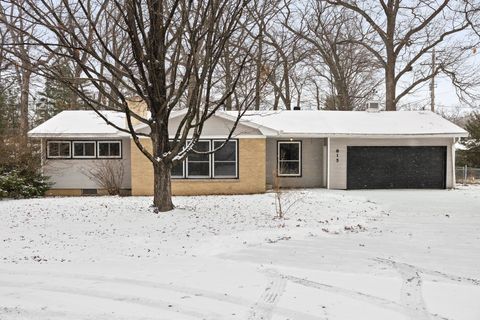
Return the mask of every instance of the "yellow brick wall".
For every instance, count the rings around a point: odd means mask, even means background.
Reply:
[[[140,116],[146,118],[147,116],[148,111],[147,106],[145,102],[137,98],[138,99],[134,99],[127,101],[128,106],[131,111]],[[141,122],[132,117],[131,120],[133,127]]]
[[[266,139],[262,138],[241,138],[239,141],[239,179],[172,179],[172,191],[174,195],[197,195],[220,194],[248,194],[265,192],[266,174],[265,164],[266,148]],[[148,159],[140,152],[133,142],[131,144],[131,167],[132,189],[132,195],[153,195],[153,170],[152,165]],[[151,141],[142,138],[142,142],[151,150]]]

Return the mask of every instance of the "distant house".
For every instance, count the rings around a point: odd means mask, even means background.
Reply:
[[[372,189],[377,188],[453,188],[455,184],[455,144],[459,138],[468,135],[464,130],[438,115],[428,111],[372,112],[365,111],[274,111],[248,112],[238,125],[232,139],[224,148],[212,155],[192,155],[173,169],[172,189],[175,195],[262,193],[269,189],[276,179],[285,188]],[[135,195],[153,195],[152,165],[137,148],[128,135],[109,126],[92,111],[64,111],[29,132],[30,137],[40,139],[42,147],[42,167],[45,175],[50,176],[53,184],[50,195],[78,195],[104,192],[98,184],[85,175],[85,171],[107,159],[123,163],[125,171],[122,187]],[[212,150],[223,143],[238,113],[218,111],[204,126],[202,138],[196,148],[203,151]],[[103,111],[104,115],[115,124],[125,126],[125,118],[122,113]],[[170,119],[170,133],[174,134],[183,113],[179,112]],[[138,132],[148,133],[149,128],[142,124],[135,126]],[[144,144],[152,146],[147,138],[142,138]]]

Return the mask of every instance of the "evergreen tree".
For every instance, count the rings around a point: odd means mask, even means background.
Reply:
[[[12,134],[15,129],[18,128],[18,120],[19,118],[17,102],[17,93],[14,87],[8,87],[1,83],[0,84],[0,137],[4,138],[3,137],[7,135]]]
[[[462,160],[466,165],[474,167],[480,167],[480,112],[475,112],[467,122],[465,128],[469,132],[469,137],[463,142],[467,149],[461,153]]]
[[[73,110],[84,109],[84,106],[80,103],[78,98],[72,90],[66,85],[57,79],[46,78],[45,83],[44,90],[38,93],[35,114],[35,125],[38,125],[64,110]],[[69,78],[73,77],[73,73],[71,69],[68,65],[59,61],[51,68],[57,68],[59,72]]]

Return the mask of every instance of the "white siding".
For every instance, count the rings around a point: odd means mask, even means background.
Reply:
[[[90,179],[85,173],[89,169],[93,168],[106,159],[46,159],[46,155],[44,151],[43,156],[44,165],[43,168],[43,172],[45,175],[50,177],[50,181],[54,183],[51,189],[97,189],[101,188],[98,184]],[[124,173],[122,189],[131,189],[130,140],[130,138],[126,139],[122,139],[122,159],[109,159],[109,161],[118,161],[124,164]],[[46,143],[46,139],[42,139],[42,143]],[[97,139],[102,141],[109,139]],[[46,150],[45,146],[42,150]]]
[[[447,161],[446,184],[447,188],[454,188],[452,153],[453,138],[400,138],[384,139],[362,138],[330,138],[330,154],[329,161],[330,175],[329,188],[334,189],[346,189],[347,183],[347,147],[350,146],[447,146]],[[336,158],[336,156],[338,149],[338,163]]]

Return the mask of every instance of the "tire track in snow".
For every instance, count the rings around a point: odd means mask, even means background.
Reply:
[[[139,287],[158,289],[177,292],[191,295],[196,297],[200,297],[238,305],[247,309],[251,307],[254,303],[260,308],[269,308],[270,304],[265,302],[252,300],[237,296],[229,295],[222,293],[200,289],[177,285],[170,283],[164,283],[130,278],[116,277],[107,277],[98,275],[73,273],[30,271],[9,270],[0,268],[0,274],[21,275],[39,277],[49,276],[55,278],[59,278],[72,279],[84,281],[95,281],[97,286],[100,283],[111,283],[122,284]],[[312,320],[319,320],[319,318],[303,312],[283,307],[276,307],[273,313],[282,315],[293,319]],[[12,287],[22,288],[29,283],[20,285]]]
[[[283,274],[282,277],[288,280],[301,285],[311,288],[327,291],[332,293],[341,295],[368,303],[373,304],[379,307],[387,309],[398,312],[405,315],[410,316],[411,312],[411,307],[386,299],[368,294],[357,291],[322,283],[297,277],[291,275],[287,275]],[[415,320],[431,319],[444,320],[448,320],[449,319],[433,314],[427,312],[428,318],[423,318],[417,317],[411,318]]]
[[[125,303],[129,303],[176,313],[202,319],[222,319],[223,316],[214,312],[204,313],[196,309],[189,307],[188,308],[183,306],[159,299],[153,299],[124,294],[115,293],[108,291],[67,287],[50,285],[38,282],[34,283],[24,283],[4,281],[0,280],[0,285],[3,287],[20,288],[27,288],[42,291],[61,293],[94,298],[103,299]]]
[[[249,311],[248,320],[268,320],[272,318],[275,308],[279,300],[285,291],[286,285],[286,279],[279,274],[274,269],[264,270],[267,275],[267,285],[264,291],[257,302],[252,306]]]
[[[422,280],[421,273],[426,274],[440,276],[451,281],[473,284],[477,281],[474,279],[458,277],[417,267],[413,265],[394,261],[388,259],[376,258],[375,261],[389,265],[397,270],[401,276],[403,281],[401,291],[401,299],[402,305],[406,308],[408,317],[413,320],[429,320],[433,318],[438,319],[448,319],[429,312],[425,303],[422,291]]]
[[[373,260],[381,263],[388,264],[393,266],[394,264],[398,265],[402,265],[414,268],[420,273],[443,278],[452,282],[460,282],[458,283],[480,286],[480,280],[472,278],[459,276],[454,275],[434,270],[430,270],[425,268],[419,267],[409,264],[388,259],[378,258],[373,259]]]
[[[379,297],[356,291],[335,286],[301,278],[289,275],[284,275],[285,278],[295,283],[311,288],[322,290],[341,295],[358,300],[360,300],[384,308],[403,313],[404,311],[404,307],[396,302],[386,299]]]
[[[406,265],[402,264],[393,264],[400,274],[402,278],[403,282],[401,290],[401,301],[403,305],[407,308],[408,316],[413,320],[429,320],[431,319],[429,311],[427,310],[422,291],[422,279],[417,269],[411,266]]]
[[[100,320],[167,320],[166,318],[139,316],[123,316],[112,314],[97,314],[86,317],[87,315],[69,311],[68,312],[64,311],[52,310],[45,308],[29,308],[14,306],[16,307],[4,307],[0,306],[0,320],[9,320],[20,319],[18,320],[33,319],[37,320],[42,319],[50,320],[53,319],[58,319],[65,320],[63,319]]]

